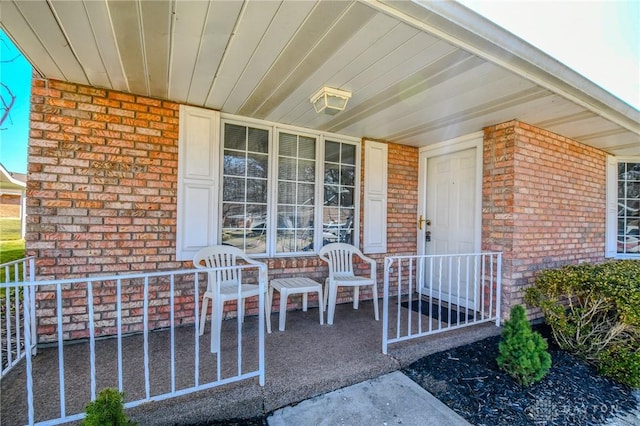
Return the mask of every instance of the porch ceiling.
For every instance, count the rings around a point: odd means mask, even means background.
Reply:
[[[256,118],[353,136],[385,140],[421,147],[472,132],[515,118],[578,140],[616,155],[640,155],[640,112],[538,50],[456,2],[388,1],[227,1],[3,0],[0,4],[0,24],[41,75],[45,77],[150,96]],[[353,92],[346,110],[336,115],[316,114],[308,98],[324,85]]]

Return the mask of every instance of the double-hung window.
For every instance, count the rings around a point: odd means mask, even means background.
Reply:
[[[179,144],[177,259],[188,260],[204,245],[225,244],[237,247],[249,254],[260,256],[284,256],[313,254],[325,244],[336,242],[358,244],[359,156],[360,140],[233,116],[216,114],[192,107],[184,107],[181,111],[181,136]],[[198,166],[194,173],[193,164]]]
[[[609,158],[608,187],[608,199],[607,254],[611,257],[640,257],[640,159],[621,159]]]

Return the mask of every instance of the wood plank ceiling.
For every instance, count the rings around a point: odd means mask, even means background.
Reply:
[[[578,140],[617,155],[640,155],[640,112],[611,95],[534,48],[457,3],[430,3],[387,1],[306,1],[72,0],[3,0],[0,4],[0,24],[42,76],[175,101],[239,115],[359,137],[368,137],[422,147],[476,131],[486,126],[516,118]],[[346,110],[336,115],[316,114],[308,98],[322,86],[336,87],[354,93]]]

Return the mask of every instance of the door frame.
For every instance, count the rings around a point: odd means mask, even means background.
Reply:
[[[429,158],[453,153],[473,148],[476,148],[476,202],[474,208],[474,226],[475,230],[474,241],[474,250],[477,254],[481,251],[482,243],[482,189],[483,167],[483,145],[484,133],[480,131],[424,147],[419,149],[418,204],[418,210],[416,214],[416,224],[418,223],[421,213],[426,220],[427,174],[427,163]],[[425,239],[426,225],[422,230],[416,225],[417,251],[420,256],[426,254],[425,249]]]

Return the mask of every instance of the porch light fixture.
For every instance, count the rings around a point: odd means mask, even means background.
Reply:
[[[345,109],[349,99],[352,95],[350,92],[325,86],[323,87],[312,96],[310,100],[313,105],[316,112],[319,113],[323,112],[330,115],[333,115]]]

